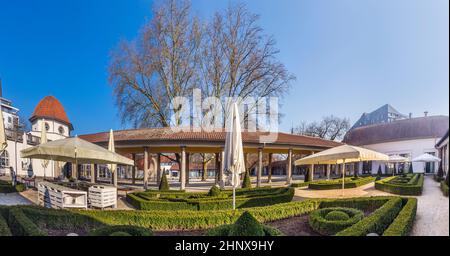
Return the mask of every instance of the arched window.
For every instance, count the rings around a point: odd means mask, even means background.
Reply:
[[[45,126],[46,131],[49,131],[50,127],[48,123],[46,121]]]
[[[65,130],[64,129],[62,126],[59,126],[58,130],[61,135],[63,135]]]
[[[0,156],[0,167],[3,167],[4,168],[9,166],[9,153],[5,150]]]

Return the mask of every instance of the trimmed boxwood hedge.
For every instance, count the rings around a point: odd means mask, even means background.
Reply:
[[[442,181],[441,180],[440,186],[444,196],[448,197],[449,195],[449,188],[445,181],[446,180]]]
[[[302,182],[300,183],[292,183],[290,186],[294,188],[297,188],[308,187],[310,182]]]
[[[232,208],[232,201],[231,192],[227,191],[222,191],[219,196],[209,196],[205,193],[169,193],[150,191],[147,192],[131,193],[127,195],[127,201],[139,210],[195,210],[199,211],[212,210],[220,210]],[[236,195],[236,208],[246,208],[264,206],[288,202],[292,201],[295,191],[293,188],[262,188],[258,189],[245,189],[237,190]]]
[[[48,234],[47,233],[38,228],[36,224],[31,221],[24,213],[20,208],[11,208],[8,212],[8,223],[11,233],[15,236],[45,236]]]
[[[389,227],[384,231],[383,236],[404,236],[408,235],[411,230],[416,216],[417,206],[417,198],[410,198],[405,200],[408,201],[395,219]]]
[[[150,229],[136,226],[118,225],[120,226],[108,226],[92,230],[89,234],[91,236],[110,236],[114,234],[115,233],[125,233],[131,236],[151,236],[154,234],[153,233]]]
[[[7,193],[22,192],[26,190],[26,188],[24,184],[19,182],[13,187],[11,183],[11,182],[4,181],[0,180],[0,193]]]
[[[414,196],[421,195],[423,190],[424,176],[421,174],[415,174],[413,175],[409,174],[407,178],[400,176],[391,177],[375,182],[375,189],[379,190],[394,194],[401,195],[407,195]]]
[[[336,234],[338,236],[365,236],[370,233],[383,234],[384,231],[393,221],[395,219],[402,208],[402,198],[394,198],[391,199],[381,207],[373,213],[367,217],[350,227]]]
[[[309,189],[318,190],[322,190],[341,189],[342,187],[342,179],[335,179],[333,180],[323,180],[314,182],[310,182],[308,186]],[[371,183],[371,182],[375,181],[375,177],[365,177],[361,178],[347,177],[349,178],[345,178],[344,188],[347,189],[354,188]]]
[[[10,236],[12,235],[6,220],[3,214],[3,211],[7,211],[5,210],[7,209],[3,210],[1,207],[0,209],[0,236]]]
[[[279,230],[262,224],[257,221],[250,213],[244,212],[238,219],[234,224],[220,226],[216,228],[209,230],[207,234],[209,236],[280,236],[283,234]]]
[[[351,226],[360,221],[364,217],[364,213],[360,210],[352,208],[334,207],[332,208],[324,208],[313,211],[309,216],[309,224],[314,230],[320,234],[325,235],[333,235]],[[340,220],[329,220],[328,215],[334,213],[341,213],[345,214],[347,218]]]

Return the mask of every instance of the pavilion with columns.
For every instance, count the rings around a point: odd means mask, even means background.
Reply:
[[[187,132],[175,131],[170,128],[148,128],[142,129],[114,131],[116,152],[132,158],[136,161],[138,156],[143,158],[143,185],[145,190],[149,187],[149,175],[154,172],[156,181],[161,179],[161,157],[170,154],[174,155],[180,166],[180,189],[184,190],[189,182],[189,176],[186,169],[189,165],[190,154],[202,153],[207,154],[214,154],[215,167],[218,172],[216,183],[224,186],[224,172],[222,163],[224,155],[223,153],[226,136],[226,131],[192,131]],[[267,168],[271,168],[274,154],[281,154],[286,156],[286,184],[290,184],[292,180],[293,156],[299,158],[341,145],[341,143],[313,137],[282,133],[255,132],[243,131],[242,136],[246,165],[249,154],[253,154],[257,156],[256,167],[256,178],[257,188],[262,184],[263,157],[267,156]],[[107,147],[109,138],[109,132],[98,133],[78,136],[88,141],[102,146]],[[97,168],[91,168],[91,181],[95,182]],[[136,165],[132,169],[132,184],[136,181]]]

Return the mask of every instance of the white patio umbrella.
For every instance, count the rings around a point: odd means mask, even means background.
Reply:
[[[230,173],[228,177],[233,189],[233,210],[237,209],[236,208],[236,197],[235,192],[236,188],[240,185],[240,174],[245,172],[244,154],[243,152],[242,137],[240,119],[237,102],[231,106],[231,115],[228,120],[228,128],[224,152],[224,170]]]
[[[41,123],[41,133],[40,144],[44,144],[48,142],[47,136],[47,132],[45,119],[43,119]],[[44,169],[44,180],[46,177],[46,169],[49,163],[49,161],[47,160],[41,160],[41,164]]]
[[[363,148],[349,145],[343,145],[337,147],[326,150],[306,157],[295,161],[295,165],[320,164],[342,164],[343,168],[342,187],[342,196],[344,196],[345,186],[345,164],[350,163],[364,161],[389,161],[389,156],[378,152]]]
[[[422,162],[426,163],[431,162],[440,162],[441,160],[441,159],[437,157],[427,153],[426,153],[412,159],[412,162]]]
[[[441,159],[437,157],[427,153],[426,153],[412,159],[412,162],[420,162],[425,163],[436,162],[440,162],[441,160]]]
[[[86,164],[90,163],[99,164],[117,164],[134,166],[134,161],[121,155],[112,152],[102,147],[84,140],[77,137],[73,137],[64,139],[53,141],[33,147],[25,149],[21,151],[21,157],[25,158],[42,159],[76,163]]]
[[[114,136],[113,130],[111,128],[110,132],[108,148],[108,150],[114,153],[115,153],[115,149]],[[116,171],[117,165],[115,164],[110,164],[109,167],[112,173],[113,179],[113,185],[117,187],[117,178],[118,180],[117,173],[117,169]]]
[[[398,174],[398,163],[402,163],[409,162],[409,159],[405,157],[403,157],[399,155],[390,155],[389,158],[390,159],[386,162],[393,163],[394,165],[394,167]],[[393,176],[395,173],[396,172],[393,172]]]

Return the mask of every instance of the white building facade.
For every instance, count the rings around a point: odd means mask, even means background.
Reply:
[[[45,161],[33,159],[25,159],[20,157],[20,151],[27,148],[39,145],[42,132],[42,128],[45,127],[48,141],[52,141],[69,137],[73,127],[68,118],[61,103],[54,96],[47,96],[39,102],[34,111],[33,115],[29,120],[31,124],[31,131],[24,131],[24,125],[19,122],[19,109],[12,106],[12,102],[4,98],[0,98],[1,102],[1,110],[4,116],[5,130],[7,137],[7,146],[4,152],[0,156],[0,175],[10,175],[10,166],[14,169],[19,176],[55,177],[59,176],[65,163],[53,161]]]
[[[347,133],[344,139],[345,143],[366,148],[389,155],[399,155],[408,158],[410,160],[425,153],[431,154],[439,157],[436,144],[442,137],[449,128],[449,118],[446,116],[426,116],[424,117],[403,119],[391,122],[359,127],[351,130]],[[410,163],[413,167],[413,172],[418,173],[433,174],[437,171],[438,167],[437,163],[421,163],[417,162],[409,163],[398,163],[397,165],[375,161],[361,164],[359,169],[364,169],[365,173],[369,173],[376,174],[380,166],[383,174],[392,174],[396,166],[398,170],[408,172]]]

